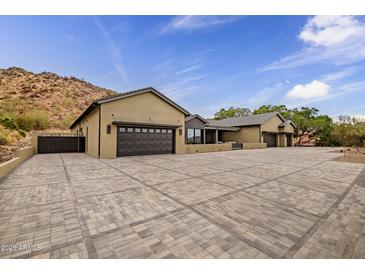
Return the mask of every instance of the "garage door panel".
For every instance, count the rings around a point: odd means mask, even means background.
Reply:
[[[173,153],[173,130],[170,130],[158,128],[138,128],[118,127],[117,144],[117,157],[123,156],[142,155],[160,154]]]
[[[274,147],[278,146],[276,144],[277,135],[275,134],[267,133],[263,133],[264,144],[265,142],[267,145],[267,147]]]

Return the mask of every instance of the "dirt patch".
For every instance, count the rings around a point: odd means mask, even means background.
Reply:
[[[345,162],[356,163],[365,164],[365,148],[343,148],[345,149],[340,149],[333,152],[341,153],[341,156],[335,159],[337,161],[341,162]]]

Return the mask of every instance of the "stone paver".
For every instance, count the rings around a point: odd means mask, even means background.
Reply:
[[[266,181],[266,179],[257,177],[255,177],[243,174],[239,174],[232,172],[221,172],[223,173],[219,173],[210,175],[202,176],[201,179],[221,184],[238,190],[253,186],[262,182]]]
[[[156,186],[156,189],[185,204],[192,204],[213,198],[233,191],[233,189],[231,188],[214,183],[212,183],[199,179],[195,178],[186,180],[168,183]]]
[[[81,153],[36,155],[22,164],[7,177],[0,179],[0,258],[325,258],[365,258],[365,165],[331,161],[340,154],[332,153],[332,148],[268,148],[270,149],[175,155],[152,155],[102,160]]]
[[[248,192],[270,200],[276,202],[282,203],[283,205],[290,206],[294,208],[303,210],[310,213],[317,215],[324,215],[330,207],[337,199],[338,195],[315,191],[310,189],[295,186],[282,183],[280,183],[273,181],[271,181],[264,184],[259,185],[246,190]]]
[[[181,173],[168,170],[155,170],[157,171],[152,171],[140,173],[132,174],[131,176],[136,179],[148,185],[154,185],[158,184],[184,180],[192,177]]]
[[[181,208],[182,206],[165,196],[149,188],[140,188],[131,190],[98,196],[95,196],[80,198],[78,202],[81,216],[85,221],[90,233],[92,237],[99,234],[114,230],[127,224],[131,224],[141,222],[150,218],[153,218]]]
[[[221,226],[228,227],[236,236],[240,235],[241,237],[267,254],[273,257],[277,258],[281,256],[314,224],[317,219],[304,212],[297,211],[293,209],[288,211],[286,207],[268,201],[246,193],[238,192],[233,194],[217,198],[194,207],[199,212]]]
[[[305,244],[295,255],[295,258],[359,258],[364,259],[365,253],[365,189],[356,185],[349,193],[340,205],[334,211]]]
[[[119,192],[132,189],[144,187],[144,185],[133,179],[125,176],[116,176],[109,178],[103,178],[91,179],[79,181],[71,181],[72,187],[75,194],[77,198],[81,198],[86,196],[99,195],[103,195],[105,194]]]
[[[245,257],[258,258],[268,258],[268,256],[211,223],[204,218],[189,210],[185,209],[144,223],[125,227],[109,234],[102,236],[95,240],[95,246],[99,258],[113,258],[117,257],[124,258],[241,258]]]

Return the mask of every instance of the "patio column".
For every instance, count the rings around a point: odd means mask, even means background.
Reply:
[[[203,144],[206,144],[206,131],[204,127],[203,132]]]
[[[216,129],[215,136],[215,143],[218,144],[218,129]]]

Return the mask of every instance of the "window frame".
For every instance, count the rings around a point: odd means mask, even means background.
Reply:
[[[203,144],[203,138],[202,129],[198,128],[187,128],[186,133],[186,144]]]

